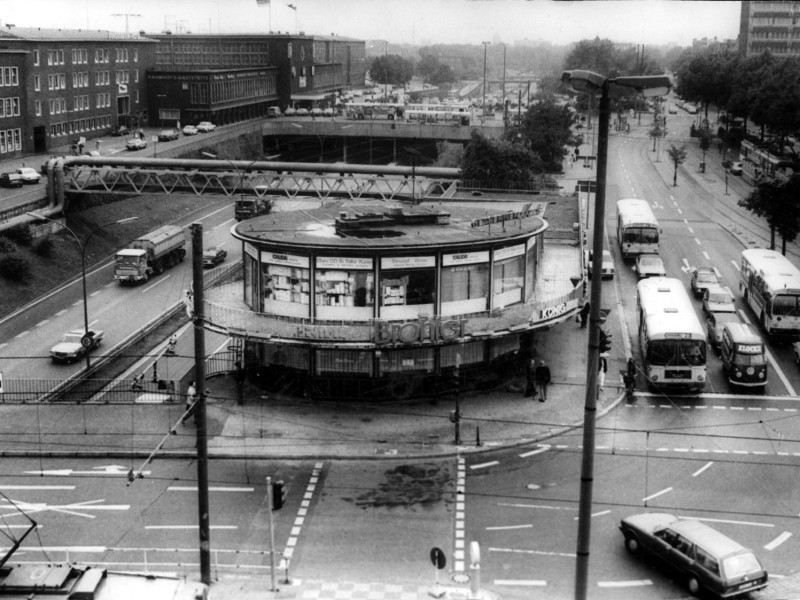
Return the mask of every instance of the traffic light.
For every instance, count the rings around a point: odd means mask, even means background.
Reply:
[[[600,354],[603,354],[609,352],[611,348],[611,334],[605,330],[601,328],[600,333],[599,348]]]
[[[286,488],[283,480],[279,480],[272,483],[272,510],[279,510],[284,506],[286,498]]]
[[[460,391],[460,370],[457,366],[453,371],[451,375],[451,389],[454,394],[458,395]]]

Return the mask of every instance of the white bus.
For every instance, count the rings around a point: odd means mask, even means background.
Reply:
[[[623,258],[644,254],[657,254],[659,250],[659,226],[655,216],[648,202],[641,199],[622,199],[617,202],[617,237]]]
[[[406,104],[398,103],[360,102],[348,102],[345,106],[345,113],[348,118],[359,120],[385,118],[392,120],[402,115]]]
[[[639,341],[644,364],[644,371],[649,387],[660,390],[671,389],[686,389],[697,392],[703,389],[707,380],[706,356],[707,352],[706,333],[698,318],[693,305],[681,281],[673,278],[660,277],[641,280],[637,285],[637,313]]]
[[[419,110],[405,110],[404,115],[406,121],[413,123],[445,124],[466,125],[470,125],[471,116],[470,112],[447,110],[443,108],[437,111]]]
[[[742,252],[739,287],[743,292],[745,303],[751,307],[767,334],[778,337],[783,336],[794,337],[800,335],[800,270],[779,252],[766,249],[747,249]]]

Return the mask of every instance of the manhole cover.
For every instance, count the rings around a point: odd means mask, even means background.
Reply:
[[[462,572],[458,572],[451,575],[451,580],[455,583],[461,584],[465,584],[469,583],[470,579],[469,574]]]

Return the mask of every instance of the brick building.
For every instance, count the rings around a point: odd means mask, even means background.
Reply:
[[[149,112],[153,115],[158,114],[170,122],[195,123],[201,119],[223,124],[265,116],[269,106],[319,106],[332,102],[333,96],[345,89],[363,87],[366,71],[364,42],[336,36],[326,37],[283,34],[260,35],[256,34],[208,35],[184,34],[158,34],[149,36],[158,41],[153,68],[148,72]]]
[[[800,2],[794,1],[782,1],[756,2],[745,0],[741,2],[740,30],[739,35],[739,51],[741,56],[745,57],[763,54],[767,50],[773,55],[779,57],[800,55]]]
[[[3,71],[3,119],[13,119],[0,125],[6,136],[5,152],[0,135],[0,154],[22,155],[43,152],[77,142],[81,138],[90,138],[104,135],[120,124],[135,126],[146,120],[145,71],[153,62],[155,42],[139,35],[107,31],[52,29],[9,26],[0,32],[0,65]],[[14,149],[9,151],[8,136],[10,130]],[[6,99],[10,99],[12,115],[8,116]]]

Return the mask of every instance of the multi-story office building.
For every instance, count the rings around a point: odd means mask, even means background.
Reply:
[[[334,95],[346,88],[363,87],[366,70],[364,43],[346,38],[280,34],[238,34],[230,35],[158,34],[150,37],[158,40],[153,68],[148,73],[149,104],[150,114],[158,114],[165,119],[185,123],[209,120],[223,124],[266,115],[268,106],[315,106],[331,101]]]
[[[794,1],[779,1],[757,2],[745,0],[741,2],[741,11],[739,41],[739,52],[742,57],[757,55],[767,51],[776,56],[800,56],[800,2]]]
[[[3,76],[2,96],[4,117],[13,127],[0,126],[5,134],[5,145],[0,135],[0,154],[27,154],[47,151],[75,143],[81,138],[89,138],[105,134],[120,124],[135,126],[146,119],[145,71],[153,61],[154,42],[139,35],[102,31],[47,29],[8,26],[0,32],[0,58]]]

